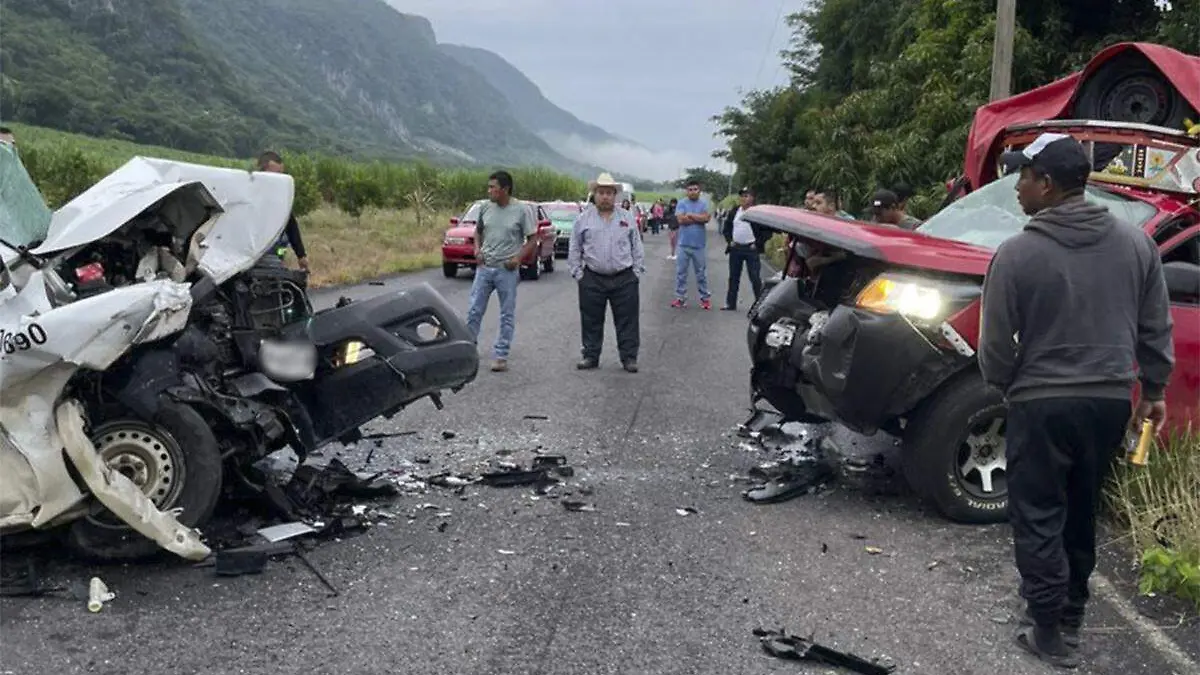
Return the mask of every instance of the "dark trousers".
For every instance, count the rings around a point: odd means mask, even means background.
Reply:
[[[749,277],[754,294],[756,298],[761,294],[762,287],[761,274],[761,260],[756,247],[752,245],[732,244],[728,253],[729,271],[729,280],[726,301],[726,307],[736,307],[743,267],[744,266]]]
[[[599,274],[585,268],[578,285],[582,343],[582,353],[584,358],[598,361],[602,350],[607,307],[611,305],[619,355],[622,363],[637,360],[640,343],[639,312],[639,283],[637,277],[631,269],[609,276]]]
[[[1061,622],[1077,626],[1082,623],[1085,605],[1089,597],[1088,580],[1095,567],[1095,513],[1106,477],[1121,447],[1132,406],[1128,400],[1104,398],[1049,398],[1009,404],[1006,433],[1008,514],[1013,529],[1016,563],[1021,576],[1021,593],[1035,622],[1046,627]]]

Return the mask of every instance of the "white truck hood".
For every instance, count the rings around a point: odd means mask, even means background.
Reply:
[[[291,214],[294,191],[293,179],[285,174],[222,168],[164,159],[136,157],[54,212],[45,241],[32,253],[47,256],[83,246],[111,235],[140,213],[172,196],[181,198],[171,215],[175,225],[183,231],[190,231],[212,217],[212,226],[196,254],[201,270],[219,283],[249,268],[268,251],[283,231]]]

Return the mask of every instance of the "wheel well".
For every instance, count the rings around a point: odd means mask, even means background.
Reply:
[[[903,433],[897,434],[902,436],[910,430],[913,421],[923,416],[928,409],[941,397],[943,393],[953,387],[960,386],[960,383],[972,377],[982,378],[977,359],[973,357],[960,368],[952,372],[948,375],[922,398],[910,410],[897,417],[903,420]]]

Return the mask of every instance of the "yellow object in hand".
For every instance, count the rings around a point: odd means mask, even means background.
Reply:
[[[1145,466],[1147,462],[1150,446],[1153,441],[1154,424],[1151,420],[1147,419],[1143,421],[1141,432],[1134,452],[1130,460],[1133,465],[1140,466]]]

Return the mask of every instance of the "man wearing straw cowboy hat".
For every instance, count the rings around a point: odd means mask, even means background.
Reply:
[[[582,359],[576,366],[581,370],[597,369],[602,346],[607,305],[611,305],[619,355],[624,369],[632,374],[638,370],[637,360],[640,341],[639,316],[639,279],[644,273],[644,250],[635,215],[615,206],[616,195],[621,188],[609,173],[602,173],[591,185],[594,205],[582,212],[573,226],[568,255],[568,270],[578,283],[582,349]]]

